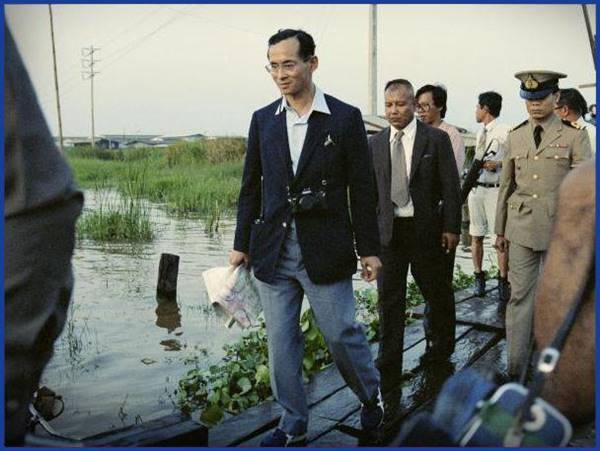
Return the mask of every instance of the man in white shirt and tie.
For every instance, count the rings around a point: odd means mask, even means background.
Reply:
[[[380,344],[377,364],[381,372],[383,388],[401,371],[406,301],[407,273],[409,268],[426,301],[424,325],[426,340],[425,361],[444,362],[454,351],[455,315],[453,291],[445,270],[445,256],[454,250],[458,242],[461,217],[460,212],[459,177],[450,139],[447,133],[416,120],[415,115],[416,103],[412,84],[403,78],[387,82],[384,92],[386,118],[391,125],[370,138],[369,144],[371,148],[378,195],[377,213],[381,247],[382,268],[377,278],[380,325]]]
[[[484,161],[482,170],[475,186],[469,194],[468,201],[470,220],[469,232],[472,238],[471,248],[475,277],[475,296],[485,296],[485,274],[482,270],[483,252],[483,239],[489,233],[493,233],[500,177],[507,139],[511,127],[498,121],[502,105],[502,96],[492,90],[479,95],[475,113],[477,123],[483,123],[484,127],[477,133],[475,158]],[[500,301],[505,305],[510,298],[510,290],[507,278],[508,268],[508,252],[498,252],[498,258],[499,276],[498,280],[499,294]]]

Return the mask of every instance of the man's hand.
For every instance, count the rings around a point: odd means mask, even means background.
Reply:
[[[446,253],[449,253],[457,247],[459,240],[459,235],[453,233],[446,232],[442,233],[442,248],[444,248]]]
[[[376,256],[369,256],[367,257],[362,257],[360,258],[362,270],[361,273],[361,277],[367,282],[371,282],[375,280],[380,269],[382,265],[380,259]]]
[[[483,168],[490,171],[495,171],[498,169],[499,165],[500,164],[496,161],[485,161],[483,164]]]
[[[229,257],[229,261],[230,265],[236,267],[242,264],[247,267],[249,261],[248,254],[235,250],[231,250],[230,253]]]
[[[508,251],[509,245],[509,240],[507,239],[502,235],[498,235],[495,242],[494,246],[493,246],[497,251],[502,253]]]

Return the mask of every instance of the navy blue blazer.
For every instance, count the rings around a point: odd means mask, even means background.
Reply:
[[[361,113],[358,109],[330,96],[324,95],[331,115],[314,110],[309,119],[306,137],[295,176],[293,172],[288,142],[285,111],[275,114],[281,103],[280,99],[254,113],[250,127],[237,215],[234,249],[248,254],[255,275],[260,281],[272,282],[276,265],[288,227],[293,218],[288,192],[294,195],[307,188],[315,190],[323,186],[322,179],[325,174],[328,211],[295,215],[298,238],[305,267],[309,277],[315,283],[331,283],[353,275],[357,268],[356,250],[360,256],[374,256],[379,254],[379,239],[376,215],[376,195],[371,159]]]

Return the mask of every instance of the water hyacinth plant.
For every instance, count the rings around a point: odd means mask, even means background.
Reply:
[[[263,321],[257,327],[248,332],[236,344],[224,346],[225,355],[219,363],[203,369],[198,360],[193,360],[194,366],[179,382],[176,394],[179,407],[185,414],[200,409],[200,418],[206,425],[213,425],[219,422],[228,414],[236,414],[248,408],[259,404],[272,397],[269,381],[269,368],[266,329]],[[310,308],[301,315],[301,327],[305,342],[305,351],[303,361],[303,376],[306,383],[314,375],[332,363],[332,358]],[[376,340],[379,322],[377,312],[377,292],[373,287],[355,291],[355,297],[357,304],[357,318],[361,322],[370,341]],[[415,283],[410,281],[407,296],[407,322],[411,321],[412,309],[421,304],[423,299]],[[467,274],[457,265],[454,281],[454,290],[461,290],[472,286],[475,277]]]

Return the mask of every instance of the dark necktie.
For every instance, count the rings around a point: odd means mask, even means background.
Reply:
[[[541,125],[537,125],[534,130],[534,139],[536,147],[536,149],[539,148],[539,145],[542,139],[541,135],[543,131],[543,127]]]
[[[398,131],[391,143],[392,150],[391,155],[391,166],[392,170],[391,179],[391,199],[396,206],[400,207],[404,207],[409,201],[408,177],[407,173],[405,151],[401,139],[404,131]]]

